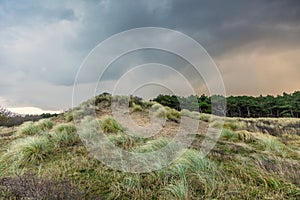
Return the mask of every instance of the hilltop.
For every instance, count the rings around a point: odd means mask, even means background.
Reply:
[[[79,106],[57,116],[35,122],[27,122],[19,126],[8,128],[0,127],[0,198],[38,198],[42,199],[51,196],[52,199],[300,199],[300,119],[294,118],[226,118],[223,125],[221,118],[207,114],[186,110],[178,111],[155,102],[146,102],[138,98],[114,97],[108,94],[103,94],[85,102]],[[101,131],[115,145],[127,151],[145,153],[153,152],[162,148],[170,143],[180,128],[182,118],[192,119],[198,123],[197,130],[188,133],[185,137],[193,137],[193,141],[183,155],[168,166],[149,173],[131,173],[113,170],[98,160],[94,158],[82,139],[86,137],[98,137],[93,130]],[[112,102],[116,100],[129,100],[129,110],[124,112],[129,115],[134,122],[142,127],[148,126],[152,118],[157,119],[162,128],[156,135],[146,138],[131,134],[131,125],[117,120],[111,110]],[[208,128],[222,128],[220,138],[214,141],[217,145],[203,158],[199,157],[203,140],[214,140],[210,135],[206,135]],[[84,135],[77,135],[78,124],[84,124]],[[84,116],[88,114],[95,114],[95,118]]]

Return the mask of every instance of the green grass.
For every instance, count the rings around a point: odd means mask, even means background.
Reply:
[[[53,128],[55,132],[62,133],[62,132],[66,132],[68,134],[72,134],[76,132],[77,130],[74,124],[70,123],[66,123],[64,124],[60,124],[56,126]]]
[[[28,136],[32,135],[30,136],[37,134],[41,132],[41,131],[37,125],[33,122],[26,122],[22,125],[21,126],[17,133],[20,135],[24,135]]]
[[[200,156],[201,143],[205,137],[197,137],[197,141],[180,157],[166,167],[165,162],[168,158],[168,153],[176,152],[181,147],[179,143],[171,143],[173,139],[161,136],[146,138],[141,138],[126,134],[128,130],[111,117],[96,116],[100,118],[85,117],[81,122],[82,126],[78,126],[78,132],[74,124],[64,115],[56,120],[51,119],[32,123],[26,123],[21,126],[10,129],[0,128],[0,192],[2,186],[2,180],[16,177],[32,170],[37,178],[40,177],[50,180],[53,176],[60,180],[68,180],[74,187],[82,191],[83,199],[94,199],[99,196],[105,199],[189,199],[193,200],[204,199],[300,199],[300,178],[299,174],[300,166],[300,138],[297,134],[293,134],[294,121],[283,120],[271,121],[271,127],[265,119],[242,120],[233,118],[225,120],[225,126],[218,141],[210,153],[205,157]],[[147,173],[127,173],[120,171],[115,171],[93,157],[84,145],[90,142],[90,149],[98,147],[103,138],[99,137],[101,132],[105,132],[107,139],[117,146],[127,151],[141,153],[141,164],[144,160],[143,153],[155,152],[172,144],[164,156],[152,158],[164,168]],[[171,131],[181,124],[170,122],[180,120],[182,113],[160,105],[151,103],[148,107],[142,106],[145,110],[149,108],[154,112],[163,110],[167,126],[174,126]],[[268,125],[271,131],[276,130],[280,127],[291,127],[291,133],[280,134],[276,132],[274,137],[263,133],[253,126],[266,128]],[[188,111],[187,116],[209,122],[211,115],[197,113]],[[221,121],[215,118],[209,126],[221,127]],[[106,112],[103,106],[107,101],[103,99],[97,100],[99,108]],[[6,132],[12,132],[14,137],[5,137]],[[146,112],[137,112],[136,115],[146,115]],[[82,111],[79,109],[74,109],[72,113]],[[275,121],[279,124],[277,128]],[[31,185],[28,190],[33,189]],[[17,198],[11,195],[12,199]],[[255,124],[256,120],[260,124]]]
[[[181,116],[180,112],[174,109],[167,107],[166,108],[166,117],[167,119],[172,121],[179,122],[181,117]]]
[[[222,129],[221,136],[221,138],[223,138],[230,141],[237,141],[238,139],[237,135],[232,131],[228,129],[224,129],[226,128]]]
[[[121,132],[125,130],[113,117],[107,116],[109,117],[105,117],[102,121],[101,119],[100,126],[101,128],[104,133],[116,133]]]
[[[57,147],[65,147],[72,146],[80,142],[80,140],[78,134],[74,132],[68,133],[67,131],[64,131],[60,132],[54,132],[50,134],[51,138],[51,142]]]
[[[12,169],[19,169],[26,166],[31,164],[35,164],[42,161],[50,155],[53,151],[53,146],[50,142],[48,138],[44,136],[32,136],[24,138],[18,139],[11,143],[3,154],[0,160],[1,165],[1,169],[6,172]]]
[[[39,134],[43,134],[43,133],[48,131],[52,129],[54,125],[54,123],[50,120],[52,119],[43,119],[37,122],[26,122],[23,124],[21,126],[18,130],[17,133],[19,136],[31,136]]]
[[[36,125],[37,127],[38,128],[43,131],[51,130],[53,128],[54,124],[50,119],[43,119],[39,121],[38,121]]]
[[[138,104],[133,103],[132,108],[133,106],[133,111],[138,112],[144,111],[143,110],[143,109],[141,105],[136,105]]]
[[[263,135],[259,136],[259,137],[257,142],[264,150],[281,154],[283,154],[287,149],[284,144],[279,141],[278,139],[268,135]]]

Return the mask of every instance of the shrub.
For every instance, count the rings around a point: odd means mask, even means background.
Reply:
[[[114,133],[123,132],[124,130],[124,128],[112,117],[109,116],[105,118],[100,122],[100,126],[103,132],[106,133]]]

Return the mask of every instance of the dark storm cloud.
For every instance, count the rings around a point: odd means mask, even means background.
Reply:
[[[300,70],[297,55],[300,51],[300,0],[255,0],[251,1],[241,0],[221,0],[203,1],[188,0],[134,1],[130,0],[74,1],[31,1],[21,2],[0,0],[0,73],[5,75],[5,79],[0,80],[0,96],[5,99],[13,99],[14,105],[21,105],[20,103],[36,105],[46,108],[54,108],[69,107],[70,92],[77,71],[85,56],[100,42],[112,35],[129,29],[148,26],[156,26],[168,28],[180,31],[190,36],[201,44],[209,52],[220,67],[229,94],[238,94],[253,87],[254,83],[260,83],[257,91],[251,90],[251,94],[268,93],[279,93],[283,90],[296,90],[300,83],[295,74],[300,74]],[[122,67],[149,61],[151,57],[160,60],[157,56],[139,54],[133,57],[124,58],[124,62],[110,71],[107,81],[116,79],[122,72],[126,71],[127,67]],[[284,72],[279,68],[284,64],[285,69],[284,76],[290,77],[289,82],[283,81],[278,81],[278,75]],[[96,77],[92,73],[86,75],[85,84],[95,81]],[[262,69],[269,73],[268,77],[261,76]],[[61,101],[53,100],[57,95],[61,95]],[[250,72],[251,80],[246,76],[244,72]],[[275,89],[267,89],[274,86],[274,82],[278,83]],[[23,87],[24,81],[30,89]],[[46,98],[36,98],[37,94]],[[44,91],[41,87],[49,89]]]

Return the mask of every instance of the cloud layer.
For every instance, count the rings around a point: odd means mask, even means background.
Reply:
[[[236,95],[243,94],[255,95],[264,94],[277,94],[299,90],[300,82],[298,76],[300,72],[300,2],[296,0],[259,0],[247,1],[233,0],[225,1],[217,0],[213,1],[173,0],[151,1],[112,0],[92,1],[66,1],[27,1],[23,3],[16,1],[0,1],[0,72],[2,76],[0,80],[0,101],[8,107],[34,106],[40,108],[58,110],[67,108],[71,106],[72,87],[78,68],[91,49],[100,42],[112,35],[129,29],[150,26],[164,27],[180,31],[190,36],[201,44],[208,52],[219,67],[223,77],[227,93]],[[107,76],[107,84],[112,82],[130,66],[154,60],[158,62],[167,58],[154,53],[147,54],[140,52],[124,58],[115,63],[110,72],[111,76]],[[88,81],[82,81],[82,88],[86,87],[94,81],[92,73],[86,75]],[[169,65],[182,64],[182,72],[187,65],[170,56]],[[198,92],[207,92],[202,80],[200,80]],[[175,79],[169,76],[170,84]]]

